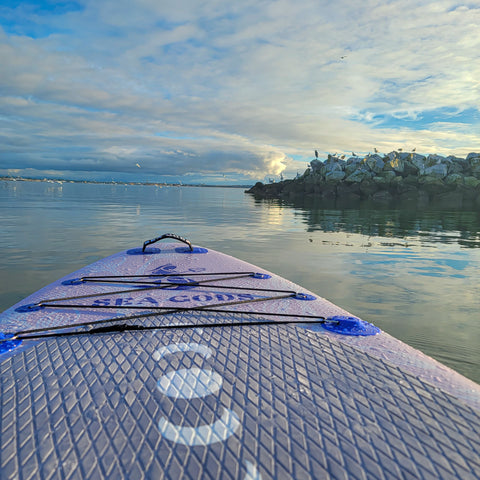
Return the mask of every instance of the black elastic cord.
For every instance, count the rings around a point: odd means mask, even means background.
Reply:
[[[93,309],[138,310],[149,310],[149,312],[132,315],[79,323],[25,330],[14,334],[10,339],[18,339],[41,338],[45,337],[114,331],[177,328],[199,328],[203,326],[225,326],[242,325],[303,323],[301,320],[282,320],[209,324],[146,326],[119,324],[96,328],[86,331],[80,331],[52,333],[42,333],[57,330],[84,327],[149,317],[192,311],[202,311],[216,313],[225,313],[285,317],[290,317],[316,320],[306,323],[322,323],[329,320],[319,316],[291,314],[268,312],[259,312],[232,310],[217,307],[225,307],[294,297],[298,294],[294,291],[219,285],[202,285],[211,282],[253,276],[254,272],[226,272],[204,273],[194,273],[151,275],[113,276],[82,277],[82,281],[90,280],[96,282],[108,278],[133,278],[166,277],[202,275],[203,276],[236,275],[232,277],[218,278],[196,282],[156,284],[150,287],[106,292],[44,300],[33,306],[59,308]],[[265,297],[191,307],[161,307],[126,305],[92,305],[49,303],[67,300],[72,300],[135,292],[140,292],[148,290],[167,289],[178,286],[205,287],[260,292],[280,293],[285,295]],[[107,279],[106,283],[113,283]]]
[[[120,324],[95,328],[91,330],[83,331],[76,331],[53,333],[46,333],[39,335],[23,335],[11,337],[8,340],[17,339],[25,340],[58,337],[108,333],[121,333],[127,331],[165,330],[178,329],[206,328],[225,327],[251,326],[270,325],[307,324],[322,324],[329,320],[322,317],[309,317],[310,321],[305,319],[301,320],[260,320],[245,322],[238,321],[227,323],[209,323],[187,324],[149,325],[151,326]],[[231,313],[238,313],[236,312],[228,312]]]

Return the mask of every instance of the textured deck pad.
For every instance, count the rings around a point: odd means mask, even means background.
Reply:
[[[1,363],[1,478],[173,478],[242,479],[333,478],[344,479],[432,478],[480,479],[480,414],[452,397],[398,369],[353,348],[297,326],[268,325],[179,330],[87,335],[45,340]],[[228,316],[218,315],[215,319],[228,322]]]

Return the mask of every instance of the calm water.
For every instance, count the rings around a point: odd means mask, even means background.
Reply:
[[[395,210],[376,207],[338,208],[315,205],[290,205],[277,201],[256,201],[240,189],[222,188],[171,187],[40,183],[0,181],[0,312],[41,287],[87,264],[123,249],[141,245],[143,241],[167,232],[179,233],[195,243],[228,253],[282,275],[345,308],[480,383],[480,296],[477,292],[480,278],[480,214],[472,211]]]

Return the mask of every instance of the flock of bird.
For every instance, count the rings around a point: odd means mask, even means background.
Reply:
[[[339,157],[342,160],[346,158],[346,155],[344,154]],[[318,160],[318,152],[319,151],[315,150],[315,156]],[[352,150],[352,156],[354,157],[359,156],[354,152]],[[376,148],[374,148],[374,153],[379,153],[379,150]],[[397,149],[399,152],[403,152],[403,148],[399,148]],[[410,151],[413,153],[416,152],[416,148],[414,148]],[[337,156],[337,152],[333,154],[332,157],[336,157]]]

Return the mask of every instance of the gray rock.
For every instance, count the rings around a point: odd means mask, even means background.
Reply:
[[[379,185],[374,182],[370,179],[364,179],[366,180],[362,181],[359,185],[361,193],[366,197],[370,197],[376,192],[379,190]]]
[[[409,160],[405,160],[404,167],[403,175],[408,176],[414,175],[418,175],[420,170],[419,167],[414,164]]]
[[[380,177],[385,178],[387,182],[391,182],[395,177],[396,179],[396,173],[392,170],[384,170],[377,175]]]
[[[447,185],[463,185],[464,181],[464,176],[458,173],[452,173],[454,174],[450,174],[445,177],[444,182]]]
[[[480,180],[473,176],[468,176],[464,177],[464,184],[466,187],[475,188],[480,184]]]
[[[448,171],[448,167],[446,164],[442,163],[437,163],[425,169],[425,175],[431,177],[442,179],[447,175]]]
[[[397,156],[397,157],[394,158],[389,160],[386,164],[388,163],[393,171],[399,173],[403,173],[405,168],[405,160]]]
[[[442,163],[445,161],[445,157],[435,154],[429,154],[424,163],[426,168],[433,166],[437,164]]]
[[[404,160],[408,160],[410,159],[412,154],[408,152],[399,152],[397,156],[401,159]]]
[[[384,161],[382,157],[376,154],[372,155],[368,155],[363,161],[363,163],[367,165],[370,170],[375,173],[379,173],[383,170],[385,162]]]
[[[480,153],[479,153],[472,152],[467,155],[466,160],[470,162],[471,160],[475,158],[479,158],[480,157]]]
[[[386,177],[380,176],[374,176],[373,178],[372,176],[372,181],[376,183],[377,185],[381,185],[380,186],[389,184],[389,182]]]
[[[453,156],[450,156],[446,158],[446,162],[448,166],[448,174],[460,174],[468,172],[470,166],[469,162],[468,162],[464,159]]]
[[[343,170],[346,163],[346,162],[338,157],[330,155],[329,155],[327,159],[324,163],[327,166],[333,165],[337,165]]]
[[[330,162],[326,161],[324,164],[324,171],[325,175],[329,174],[330,173],[339,171],[342,172],[343,170],[342,165],[338,162]]]
[[[324,166],[323,162],[317,159],[315,159],[310,162],[310,163],[312,170],[315,173],[323,173],[322,170]]]
[[[346,175],[344,171],[336,169],[325,173],[325,180],[328,182],[338,182],[344,179]]]
[[[415,153],[411,155],[409,162],[413,165],[418,169],[418,174],[420,175],[424,175],[425,173],[425,163],[426,157]]]
[[[362,163],[362,159],[359,157],[351,157],[346,161],[345,170],[347,176],[348,176],[355,172],[359,167]]]
[[[363,168],[357,170],[347,177],[345,179],[346,182],[357,183],[361,182],[365,180],[370,179],[372,178],[374,174],[370,171]]]

